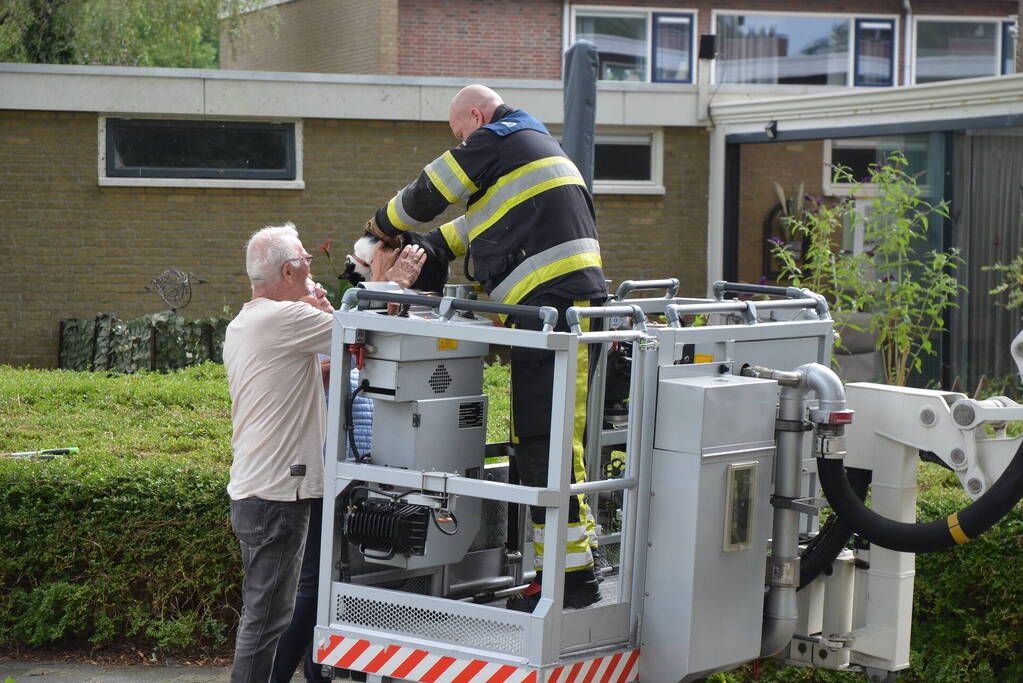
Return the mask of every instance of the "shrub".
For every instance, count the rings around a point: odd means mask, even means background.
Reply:
[[[0,458],[0,528],[15,531],[0,533],[0,643],[38,646],[83,639],[99,645],[126,636],[140,636],[162,649],[220,647],[237,620],[241,571],[237,546],[230,529],[226,488],[230,458],[230,407],[222,366],[208,364],[168,375],[152,373],[118,376],[62,371],[46,372],[0,368],[0,442],[11,451],[78,445],[82,454],[45,461]]]
[[[19,530],[17,534],[4,534],[0,543],[0,583],[9,588],[0,598],[0,642],[43,645],[86,636],[93,644],[104,644],[121,635],[145,633],[161,648],[214,647],[222,645],[227,628],[236,621],[241,573],[236,545],[229,526],[226,469],[175,455],[139,459],[87,454],[48,461],[8,460],[0,463],[0,527]]]

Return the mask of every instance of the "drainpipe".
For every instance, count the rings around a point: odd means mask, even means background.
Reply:
[[[741,370],[743,375],[777,380],[781,386],[776,442],[774,506],[771,555],[769,559],[769,584],[765,602],[760,656],[766,657],[776,654],[790,641],[796,629],[798,618],[796,595],[799,581],[798,512],[790,503],[799,496],[802,453],[803,427],[807,395],[812,389],[818,397],[818,408],[810,412],[810,416],[819,432],[823,424],[831,428],[836,415],[846,416],[844,387],[837,375],[824,365],[812,363],[801,366],[794,372],[783,372],[751,365]],[[815,438],[815,450],[823,435],[819,433]]]
[[[905,15],[905,19],[903,47],[903,79],[902,86],[910,85],[911,73],[911,68],[913,56],[913,12],[911,4],[911,0],[903,0],[903,6]]]

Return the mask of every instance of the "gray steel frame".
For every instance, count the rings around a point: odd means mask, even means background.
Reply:
[[[466,653],[497,662],[542,669],[557,665],[563,658],[601,649],[634,649],[639,645],[644,599],[645,547],[649,518],[650,469],[642,456],[652,451],[657,377],[738,372],[735,354],[737,343],[812,339],[818,362],[828,362],[832,341],[830,320],[799,320],[759,323],[755,316],[745,323],[694,327],[661,327],[642,332],[557,333],[468,325],[442,320],[416,320],[359,311],[339,311],[336,315],[332,351],[337,371],[331,374],[325,476],[317,638],[335,634],[424,649],[441,656],[464,657]],[[341,407],[348,398],[351,361],[346,345],[362,341],[362,331],[421,336],[551,350],[556,355],[548,488],[537,488],[471,479],[445,473],[413,471],[344,462],[345,415]],[[355,480],[547,507],[544,572],[553,579],[544,582],[540,603],[534,614],[518,613],[489,606],[336,581],[333,523],[337,496]],[[615,342],[633,343],[633,370],[630,388],[629,428],[624,435],[628,456],[623,479],[600,481],[599,473],[591,482],[571,485],[571,441],[578,344]],[[562,610],[568,496],[579,493],[594,493],[624,489],[624,521],[618,602],[567,612]],[[479,639],[444,640],[426,637],[421,631],[339,623],[335,618],[339,599],[362,600],[466,620],[490,629],[495,624],[520,634],[521,648],[486,648]],[[715,304],[706,300],[663,298],[623,302],[647,314],[664,312],[672,307],[681,314]],[[675,366],[675,348],[689,342],[715,350],[714,363]],[[759,303],[757,309],[807,308],[784,301]],[[736,310],[735,302],[719,302],[721,309]]]

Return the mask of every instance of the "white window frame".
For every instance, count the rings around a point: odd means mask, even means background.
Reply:
[[[812,86],[823,88],[865,88],[892,87],[899,85],[898,70],[900,55],[900,16],[895,14],[798,12],[782,11],[762,11],[751,9],[747,10],[713,10],[711,14],[710,32],[716,36],[717,20],[718,16],[769,16],[827,18],[845,18],[849,24],[849,53],[847,57],[847,80],[845,85],[826,85]],[[856,61],[856,20],[878,20],[893,21],[893,49],[892,62],[893,82],[892,86],[854,86]],[[786,84],[759,84],[725,83],[733,87],[791,87]],[[716,84],[716,68],[711,68],[710,81]]]
[[[593,194],[646,195],[665,195],[665,188],[663,182],[663,159],[664,153],[663,128],[641,129],[601,129],[595,131],[595,144],[632,144],[649,142],[651,149],[651,171],[649,180],[599,180],[593,179]]]
[[[663,83],[679,85],[689,85],[697,83],[697,71],[698,65],[697,52],[698,30],[698,10],[689,8],[641,6],[637,7],[600,5],[571,5],[568,18],[568,41],[563,52],[576,43],[576,31],[577,17],[579,13],[588,16],[613,17],[631,17],[638,18],[643,14],[646,22],[646,78],[641,83]],[[690,47],[691,81],[654,81],[653,26],[653,16],[655,14],[688,14],[692,16]],[[630,81],[602,81],[613,83],[619,82],[626,83]]]
[[[828,138],[823,141],[823,156],[822,191],[825,196],[840,197],[853,197],[853,189],[858,188],[855,194],[856,198],[870,198],[878,196],[878,186],[874,183],[836,183],[833,178],[833,139]],[[877,149],[880,145],[877,137],[855,138],[862,141],[864,148]],[[922,195],[930,195],[930,187],[927,183],[919,186]]]
[[[165,120],[171,119],[190,120],[198,120],[193,116],[155,116],[145,117],[107,113],[98,116],[98,148],[97,171],[98,186],[203,188],[240,189],[272,189],[301,190],[305,188],[303,169],[303,123],[301,119],[275,119],[271,120],[237,119],[244,121],[254,121],[262,123],[293,123],[295,132],[295,180],[280,180],[197,178],[114,177],[107,176],[106,171],[107,152],[106,147],[106,122],[108,118],[119,119],[123,118]]]
[[[993,62],[993,72],[991,76],[1002,76],[1002,55],[1004,51],[1003,38],[1003,24],[1007,22],[1015,22],[1016,18],[1012,16],[967,16],[945,15],[915,15],[913,18],[912,43],[912,51],[906,54],[911,63],[911,84],[917,84],[917,47],[919,42],[918,37],[919,24],[921,21],[936,23],[993,23],[996,27],[996,52]],[[947,79],[951,80],[963,80],[961,79]]]

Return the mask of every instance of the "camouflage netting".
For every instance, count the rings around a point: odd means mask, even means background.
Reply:
[[[141,370],[167,371],[201,363],[207,360],[222,362],[223,342],[228,320],[224,318],[186,319],[171,310],[124,321],[108,314],[102,314],[94,318],[71,319],[62,321],[59,368],[88,371],[97,370],[131,373]]]

